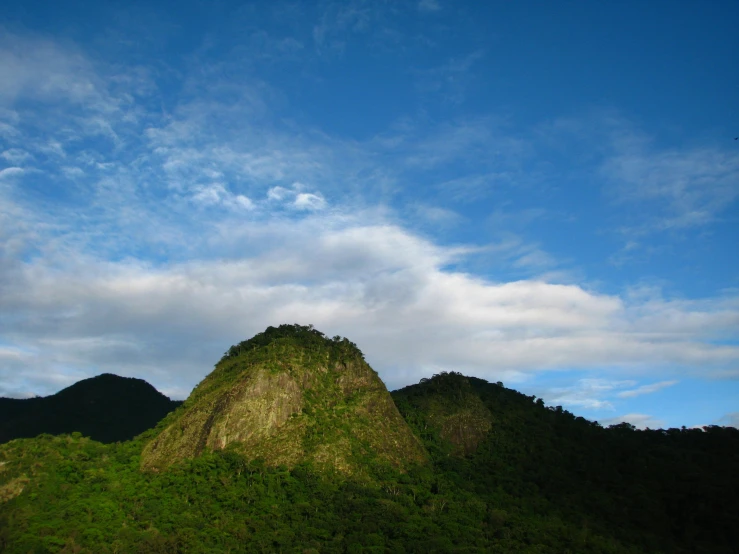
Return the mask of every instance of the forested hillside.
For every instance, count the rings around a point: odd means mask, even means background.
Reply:
[[[355,346],[341,338],[328,339],[311,328],[282,325],[232,348],[182,407],[135,440],[105,445],[78,434],[15,440],[0,446],[0,551],[14,553],[41,552],[135,553],[142,552],[356,553],[415,552],[664,553],[734,553],[739,542],[739,477],[739,430],[727,428],[639,431],[626,424],[605,428],[497,384],[446,372],[392,393],[395,405],[416,437],[423,456],[413,454],[401,464],[368,448],[375,438],[354,434],[339,421],[358,421],[375,413],[364,405],[381,397],[370,373],[358,366],[347,375],[362,378],[347,388],[337,388],[349,360],[362,359]],[[297,382],[309,383],[318,367],[320,379],[287,419],[250,449],[242,439],[210,446],[164,465],[141,465],[157,438],[188,423],[185,413],[210,405],[227,411],[219,395],[234,384],[270,397],[278,392],[263,389],[263,375],[278,376],[287,370]],[[326,436],[354,469],[315,458],[321,435],[304,430],[326,425]],[[297,436],[304,454],[285,463],[264,448],[282,442]],[[217,410],[206,435],[220,427]]]
[[[543,401],[483,380],[447,372],[392,393],[401,412],[432,453],[436,468],[462,486],[471,486],[483,501],[492,505],[501,491],[533,510],[556,514],[572,525],[591,532],[608,534],[646,551],[679,552],[732,552],[739,536],[739,429],[713,426],[702,429],[637,430],[627,422],[606,428],[557,407],[545,407]],[[470,413],[485,413],[491,429],[470,455],[460,456]]]

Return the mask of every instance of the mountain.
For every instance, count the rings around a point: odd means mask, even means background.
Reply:
[[[193,391],[185,403],[159,426],[160,432],[144,447],[141,466],[148,469],[161,469],[183,459],[195,457],[207,450],[236,449],[250,459],[263,459],[268,465],[293,467],[305,461],[346,473],[362,472],[365,464],[372,459],[400,468],[426,460],[426,452],[399,413],[383,382],[366,362],[360,350],[345,338],[335,337],[331,339],[309,326],[283,325],[272,327],[250,339],[232,347],[211,372]]]
[[[450,371],[391,393],[398,408],[431,453],[433,463],[444,473],[453,473],[460,482],[473,484],[481,499],[490,502],[500,489],[528,504],[559,514],[565,520],[587,522],[587,527],[601,534],[612,534],[626,542],[636,537],[648,551],[658,551],[658,545],[667,552],[730,552],[726,546],[736,541],[739,517],[739,475],[736,470],[739,459],[739,429],[712,426],[701,429],[638,430],[627,422],[603,428],[599,424],[574,415],[560,407],[546,407],[543,401],[483,380]]]
[[[18,438],[31,438],[43,433],[58,434],[78,432],[104,443],[129,440],[150,428],[181,403],[169,399],[144,380],[107,374],[101,375],[80,381],[51,396],[26,399],[16,399],[0,398],[0,444]]]
[[[739,430],[731,428],[637,430],[627,423],[605,427],[496,383],[447,371],[389,394],[354,343],[340,337],[328,338],[310,326],[281,325],[232,347],[182,405],[132,441],[103,444],[77,434],[15,440],[0,446],[0,553],[69,552],[104,554],[117,552],[352,553],[473,553],[736,554],[739,541]]]

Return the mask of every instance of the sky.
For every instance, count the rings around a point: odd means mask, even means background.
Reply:
[[[433,0],[290,2],[44,2],[5,0],[0,18],[0,396],[20,398],[53,393],[83,378],[106,372],[145,379],[172,398],[184,399],[230,346],[276,324],[298,323],[353,340],[392,391],[445,370],[496,381],[605,425],[626,421],[643,428],[739,424],[739,48],[739,4],[734,1],[504,2]]]

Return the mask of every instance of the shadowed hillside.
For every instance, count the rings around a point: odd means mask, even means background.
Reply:
[[[0,443],[19,438],[31,438],[43,433],[56,434],[79,432],[83,435],[105,443],[128,440],[154,426],[168,413],[181,404],[166,397],[144,380],[120,377],[112,374],[104,374],[80,381],[51,396],[39,398],[23,399],[0,398]]]
[[[579,525],[605,533],[613,532],[627,542],[635,541],[643,548],[661,548],[668,552],[732,552],[739,521],[739,429],[712,426],[701,429],[638,430],[627,422],[606,428],[557,407],[545,407],[543,401],[486,381],[452,372],[443,373],[391,393],[402,414],[423,441],[441,471],[474,488],[483,499],[500,490],[534,506],[542,506]]]

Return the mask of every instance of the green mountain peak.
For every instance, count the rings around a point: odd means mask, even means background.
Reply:
[[[230,348],[213,370],[194,390],[182,406],[159,425],[160,432],[143,448],[142,467],[149,469],[161,469],[179,460],[195,457],[207,450],[236,449],[251,459],[263,459],[268,465],[292,467],[302,462],[310,462],[317,466],[335,469],[348,474],[360,473],[368,460],[379,460],[400,468],[427,460],[425,450],[402,418],[385,386],[354,343],[340,337],[329,338],[311,326],[283,325],[274,327]]]

